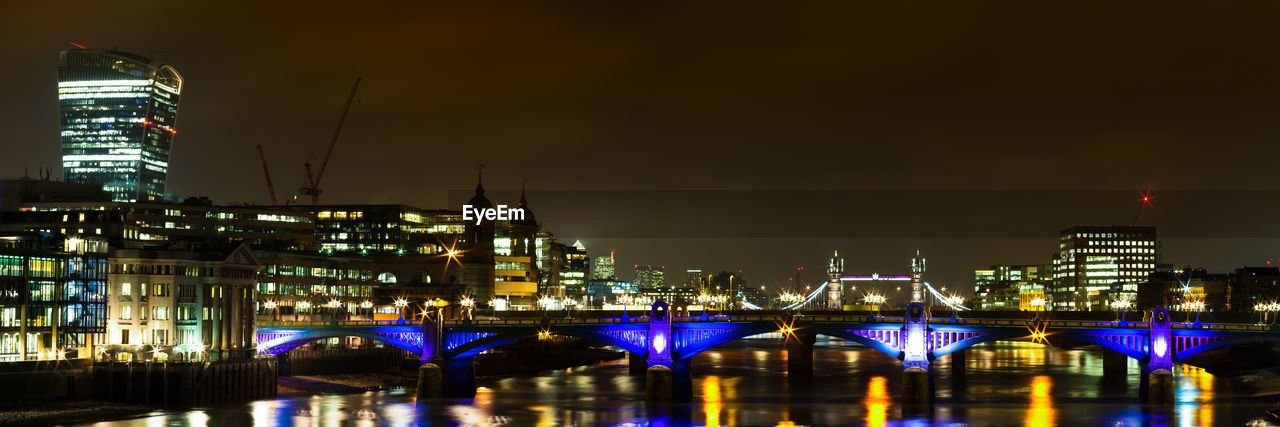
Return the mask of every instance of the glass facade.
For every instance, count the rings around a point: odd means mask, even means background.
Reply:
[[[106,328],[107,243],[103,240],[32,233],[0,236],[0,361],[87,357],[94,337],[103,335]]]
[[[175,127],[179,97],[183,83],[182,78],[173,67],[154,63],[148,58],[117,51],[78,49],[67,49],[60,53],[58,90],[64,175],[68,181],[102,185],[116,201],[136,201],[159,200],[164,197],[171,143],[177,131]]]
[[[1077,226],[1061,232],[1059,251],[1053,261],[1053,287],[1049,293],[1053,310],[1106,310],[1113,301],[1119,300],[1132,302],[1136,300],[1139,284],[1146,282],[1158,262],[1158,254],[1155,227],[1127,226],[1105,227],[1093,227]]]

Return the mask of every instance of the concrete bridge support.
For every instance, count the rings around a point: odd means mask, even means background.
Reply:
[[[814,346],[816,342],[816,334],[797,332],[791,336],[786,338],[787,361],[788,375],[794,377],[811,377],[813,373],[813,356]]]
[[[903,373],[902,398],[904,405],[912,405],[927,404],[931,402],[933,398],[932,376],[929,370],[921,367],[907,367]]]
[[[647,355],[642,355],[635,353],[627,352],[628,370],[630,375],[645,375],[648,367],[647,359]]]
[[[646,401],[655,404],[682,403],[691,402],[693,393],[691,369],[691,363],[689,359],[672,361],[671,366],[659,364],[651,365],[646,371]]]
[[[1167,310],[1163,308],[1158,308],[1152,311],[1149,336],[1150,342],[1147,358],[1147,364],[1144,374],[1142,392],[1144,399],[1147,403],[1160,404],[1174,404],[1174,389],[1176,385],[1173,376],[1173,354],[1172,321]]]
[[[966,367],[967,365],[967,350],[961,350],[950,353],[948,356],[950,361],[950,369],[953,380],[963,380],[967,373]]]

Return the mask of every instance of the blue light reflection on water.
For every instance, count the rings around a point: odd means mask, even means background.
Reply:
[[[1051,349],[1030,344],[996,343],[973,348],[966,359],[966,379],[954,382],[947,357],[934,362],[937,401],[927,409],[905,408],[898,399],[902,370],[895,360],[875,351],[859,349],[835,340],[815,349],[815,376],[809,380],[790,379],[786,373],[786,354],[774,341],[760,340],[714,349],[694,359],[695,403],[668,408],[648,408],[643,400],[644,377],[628,375],[625,360],[589,367],[550,371],[532,376],[480,379],[477,397],[418,404],[406,390],[277,399],[194,410],[155,413],[142,418],[105,423],[99,425],[151,426],[212,425],[408,426],[413,425],[646,425],[658,426],[719,425],[925,425],[949,424],[1167,426],[1240,425],[1257,421],[1275,404],[1248,399],[1250,391],[1193,367],[1179,366],[1176,371],[1175,403],[1169,407],[1150,407],[1137,402],[1141,374],[1132,360],[1127,379],[1104,381],[1099,351]]]

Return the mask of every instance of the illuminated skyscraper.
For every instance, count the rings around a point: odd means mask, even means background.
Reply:
[[[162,199],[165,191],[171,144],[176,131],[175,122],[183,79],[173,67],[157,63],[148,58],[128,53],[108,50],[70,49],[60,52],[58,89],[64,176],[68,181],[102,185],[116,201],[141,201]]]
[[[1139,284],[1145,283],[1159,261],[1155,227],[1145,226],[1077,226],[1063,230],[1060,235],[1059,249],[1053,260],[1053,284],[1049,292],[1053,310],[1108,310],[1111,302],[1119,300],[1132,302],[1136,299]]]

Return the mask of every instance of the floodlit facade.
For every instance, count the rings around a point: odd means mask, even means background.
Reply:
[[[634,265],[635,271],[635,278],[633,281],[637,287],[646,288],[659,288],[665,286],[665,266],[641,265]]]
[[[1149,275],[1154,272],[1158,259],[1155,227],[1143,226],[1077,226],[1061,231],[1059,250],[1053,260],[1054,283],[1049,294],[1053,310],[1108,310],[1111,303],[1118,300],[1131,301],[1136,300],[1139,284],[1147,281]]]
[[[109,50],[68,49],[60,53],[58,93],[60,112],[63,173],[67,181],[102,185],[115,201],[151,201],[164,199],[172,141],[177,132],[176,123],[179,99],[184,81],[176,69],[139,55]]]
[[[44,233],[18,233],[0,235],[0,361],[41,360],[90,357],[96,344],[101,342],[107,326],[106,304],[107,258],[108,246],[106,240]]]

